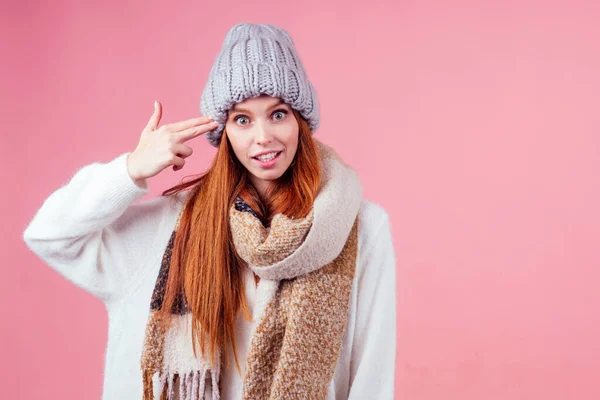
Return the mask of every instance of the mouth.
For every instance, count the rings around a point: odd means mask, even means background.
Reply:
[[[258,163],[261,167],[266,168],[273,167],[271,166],[275,165],[282,152],[283,151],[279,151],[268,155],[270,157],[264,158],[252,157],[253,160]]]

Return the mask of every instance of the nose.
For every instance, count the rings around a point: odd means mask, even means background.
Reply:
[[[268,123],[258,123],[256,127],[255,140],[256,144],[261,144],[259,145],[267,144],[273,141],[273,136],[271,131],[268,125]]]

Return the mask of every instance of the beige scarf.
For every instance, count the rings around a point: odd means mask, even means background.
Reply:
[[[230,209],[230,225],[236,250],[261,279],[257,288],[257,299],[253,315],[251,340],[246,362],[246,371],[243,383],[243,399],[324,399],[335,369],[347,321],[350,294],[355,271],[358,242],[358,214],[362,199],[362,187],[355,171],[344,163],[333,149],[316,140],[323,174],[322,184],[309,215],[304,218],[293,220],[280,213],[273,217],[270,228],[265,228],[257,218],[253,210],[238,197]],[[153,400],[155,390],[160,394],[160,399],[178,399],[191,400],[204,399],[206,380],[210,378],[212,400],[219,400],[220,357],[216,356],[216,364],[212,365],[204,358],[194,356],[190,329],[191,315],[184,299],[175,304],[170,328],[166,332],[160,331],[156,313],[162,303],[172,248],[180,217],[180,213],[164,256],[153,294],[141,361],[144,385],[144,400]]]

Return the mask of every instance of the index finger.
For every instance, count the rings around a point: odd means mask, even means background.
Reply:
[[[179,141],[184,142],[191,139],[201,135],[218,127],[218,123],[214,121],[203,125],[199,127],[193,127],[186,129],[182,131],[173,133],[173,134]]]
[[[209,116],[205,115],[205,116],[190,119],[169,124],[166,125],[166,128],[172,132],[178,132],[198,125],[208,123],[214,120]]]

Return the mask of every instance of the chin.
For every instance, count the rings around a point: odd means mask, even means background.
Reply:
[[[285,170],[281,170],[277,169],[279,170],[259,171],[254,171],[252,172],[254,176],[262,180],[270,181],[279,179],[283,174],[284,174]]]

